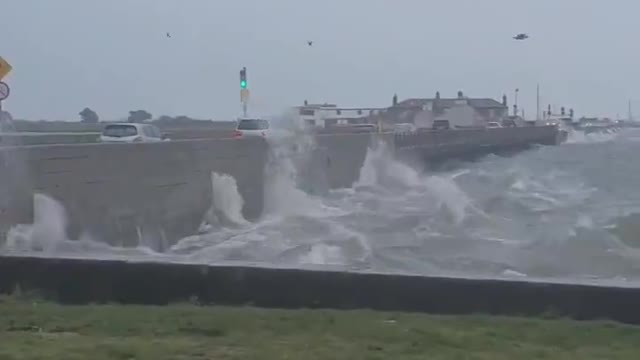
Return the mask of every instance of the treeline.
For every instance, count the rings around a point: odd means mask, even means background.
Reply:
[[[134,123],[150,122],[158,125],[173,126],[171,125],[180,126],[198,125],[204,123],[211,123],[211,120],[195,119],[184,115],[172,117],[166,115],[162,115],[154,119],[152,114],[145,110],[131,110],[128,117],[126,119],[127,122]],[[87,107],[82,110],[79,114],[81,123],[98,124],[100,121],[99,115],[93,110]]]

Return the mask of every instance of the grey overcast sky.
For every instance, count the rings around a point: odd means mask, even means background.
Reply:
[[[253,114],[269,115],[305,101],[336,103],[343,106],[387,106],[396,91],[400,97],[432,97],[438,89],[445,96],[454,96],[459,89],[469,96],[500,98],[505,92],[513,102],[513,89],[520,88],[520,101],[529,117],[535,116],[535,83],[541,84],[542,102],[576,108],[576,114],[626,116],[627,99],[639,97],[635,85],[640,76],[637,20],[640,15],[640,0],[623,0],[295,0],[0,0],[0,54],[15,67],[6,79],[14,92],[4,105],[16,118],[78,120],[78,112],[87,105],[97,111],[103,120],[124,118],[131,109],[143,108],[156,115],[188,115],[201,118],[230,119],[240,115],[238,70],[247,65]],[[520,43],[511,37],[520,32],[530,33],[531,39]],[[315,41],[313,48],[306,45],[307,38]]]

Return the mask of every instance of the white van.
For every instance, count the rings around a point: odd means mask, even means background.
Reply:
[[[101,134],[100,139],[101,142],[112,143],[124,143],[147,142],[159,142],[167,139],[156,126],[149,124],[127,123],[113,123],[105,126]]]

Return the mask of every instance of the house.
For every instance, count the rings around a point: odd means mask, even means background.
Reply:
[[[420,128],[430,128],[435,120],[448,120],[451,126],[460,128],[471,127],[483,127],[488,122],[502,121],[508,114],[508,108],[505,95],[502,102],[489,98],[466,98],[463,93],[459,92],[457,98],[441,98],[438,92],[434,98],[411,98],[400,102],[396,102],[382,114],[384,124],[388,125],[396,123],[413,123]]]
[[[293,115],[298,122],[307,126],[320,127],[327,127],[339,125],[352,125],[369,123],[372,117],[376,116],[384,110],[383,108],[365,107],[339,107],[334,104],[310,104],[305,101],[305,105],[293,107],[294,113]]]

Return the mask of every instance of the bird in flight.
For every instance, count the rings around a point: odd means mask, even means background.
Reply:
[[[518,40],[524,40],[529,38],[529,36],[527,34],[523,33],[519,34],[517,34],[517,35],[513,37],[513,39]]]
[[[312,46],[313,45],[313,41],[307,41],[308,46]]]
[[[171,38],[171,34],[168,32],[167,31],[166,36],[167,38]]]

